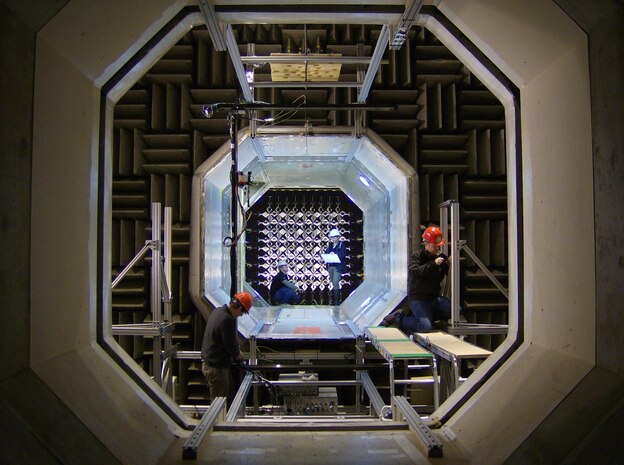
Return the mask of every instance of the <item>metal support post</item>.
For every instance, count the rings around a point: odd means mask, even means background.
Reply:
[[[460,245],[463,250],[470,256],[477,265],[486,275],[491,281],[501,292],[509,300],[509,292],[491,272],[476,255],[465,243],[463,240]]]
[[[394,363],[393,359],[389,359],[389,368],[390,394],[390,398],[393,399],[395,395],[395,380],[394,367]]]
[[[434,354],[432,357],[432,364],[433,388],[434,406],[434,410],[437,410],[439,408],[440,400],[440,395],[439,378],[437,364],[436,356]]]
[[[172,207],[164,207],[164,225],[163,246],[164,258],[163,285],[165,293],[164,304],[164,320],[167,324],[172,322],[172,313],[171,290],[170,288],[172,267]],[[169,396],[173,394],[172,371],[172,359],[170,357],[162,357],[163,366],[162,387]],[[170,354],[173,346],[171,332],[166,332],[164,339],[164,354]]]
[[[459,311],[460,291],[460,271],[459,267],[460,251],[460,240],[459,242],[460,232],[459,203],[454,200],[451,204],[451,248],[450,252],[451,258],[451,306],[452,310],[451,319],[451,325],[454,327],[459,323],[460,319]]]
[[[360,140],[362,135],[364,131],[363,126],[364,121],[363,120],[365,112],[354,111],[352,116],[353,118],[353,124],[355,136],[356,140]],[[366,70],[364,66],[358,64],[356,71],[356,81],[358,86],[362,86],[364,82],[366,75]],[[358,56],[362,56],[365,54],[364,49],[364,44],[358,42],[357,47],[357,52]],[[358,96],[361,91],[361,87],[356,91]]]
[[[212,428],[217,421],[222,421],[225,419],[226,399],[225,397],[217,397],[211,404],[209,410],[205,413],[200,422],[195,428],[192,434],[183,446],[182,459],[197,459],[197,451],[201,443],[207,434]]]
[[[360,374],[361,383],[370,400],[372,409],[380,419],[383,415],[385,410],[385,406],[382,398],[375,386],[369,375],[367,371],[358,371],[359,376]]]
[[[401,396],[393,397],[393,402],[396,407],[410,427],[411,430],[414,431],[423,442],[427,448],[429,457],[443,457],[443,446],[435,437],[429,427],[424,423],[420,417],[411,406],[405,397]]]
[[[365,362],[364,358],[365,350],[365,340],[363,335],[359,335],[356,340],[356,366],[363,366]],[[361,409],[360,400],[360,384],[358,383],[356,386],[356,413],[360,414],[360,407]],[[356,373],[356,380],[359,382],[360,380],[360,373],[359,369]]]
[[[253,85],[255,80],[255,76],[254,65],[244,65],[245,70],[246,80],[248,84],[251,88],[252,97],[251,101],[255,101],[255,94],[257,93]],[[258,113],[257,111],[250,112],[250,117],[248,121],[249,125],[249,133],[252,139],[256,137],[257,133],[257,129]],[[248,43],[246,52],[247,56],[255,56],[255,43]]]
[[[237,43],[233,31],[232,27],[229,23],[225,28],[224,34],[228,52],[242,91],[244,98],[249,102],[253,102],[253,94],[246,77],[245,69],[243,65]]]
[[[394,29],[393,34],[391,34],[389,49],[392,50],[399,50],[402,46],[408,37],[409,32],[422,6],[423,0],[410,0],[407,4],[404,12],[400,20]]]
[[[444,245],[439,248],[441,252],[448,256],[449,244],[448,240],[449,236],[448,233],[449,229],[448,218],[449,217],[448,212],[448,207],[450,200],[440,204],[440,228],[444,238],[447,239]]]
[[[217,17],[213,6],[210,0],[199,0],[199,8],[204,17],[208,31],[210,35],[213,46],[216,51],[227,51],[227,46],[225,40],[223,31]]]
[[[257,351],[257,336],[262,330],[264,326],[264,320],[259,320],[254,327],[251,332],[249,336],[249,353],[250,351],[249,364],[251,366],[258,366]],[[253,397],[254,413],[258,413],[259,404],[258,391],[257,386],[254,386],[253,393]]]
[[[173,330],[173,324],[161,323],[156,324],[150,323],[138,323],[136,324],[122,324],[112,325],[112,334],[115,335],[142,336],[161,336]]]
[[[152,230],[152,242],[158,246],[152,249],[151,284],[151,312],[153,325],[160,324],[161,314],[161,269],[160,265],[161,261],[161,204],[155,201],[151,208]],[[153,354],[152,358],[153,364],[153,376],[156,383],[161,385],[161,335],[153,336]]]
[[[235,422],[239,414],[244,416],[245,408],[245,401],[252,384],[254,376],[252,373],[247,373],[244,379],[239,388],[230,408],[227,413],[226,421],[231,422]]]
[[[249,347],[250,353],[249,364],[254,366],[258,364],[257,355],[257,336],[262,330],[264,326],[264,320],[258,320],[258,321],[250,333],[249,338]]]
[[[460,367],[459,365],[460,363],[456,355],[452,354],[451,357],[451,363],[453,374],[453,384],[451,393],[452,392],[453,392],[459,388],[460,380]]]
[[[230,248],[230,258],[231,286],[230,295],[231,297],[238,292],[238,260],[237,247],[238,225],[238,134],[239,116],[234,110],[228,116],[230,131],[231,161],[231,171],[230,175],[231,191],[231,232],[232,242]]]
[[[459,266],[461,245],[459,239],[460,235],[459,204],[456,200],[448,200],[438,205],[440,206],[440,228],[446,241],[444,245],[440,247],[440,251],[451,258],[450,264],[451,296],[451,327],[456,326],[459,322],[460,279],[460,271]],[[449,233],[449,208],[450,210],[450,236]]]
[[[354,111],[354,115],[353,116],[354,120],[355,136],[357,138],[361,138],[362,134],[362,112],[360,111]]]
[[[509,292],[498,280],[494,275],[467,245],[465,240],[460,240],[460,210],[459,203],[455,200],[448,200],[439,204],[440,210],[440,228],[443,235],[447,240],[444,246],[440,247],[440,251],[450,257],[451,307],[451,325],[448,330],[453,334],[507,334],[508,325],[471,325],[460,325],[460,253],[463,249],[467,254],[508,300]],[[449,213],[450,209],[450,236],[449,233]]]
[[[111,285],[111,289],[114,289],[125,276],[133,267],[149,250],[154,248],[158,244],[154,244],[153,241],[146,241],[143,247],[132,260],[119,274],[114,280]]]
[[[362,103],[366,102],[371,86],[376,75],[383,55],[389,43],[389,28],[387,25],[383,25],[374,50],[372,55],[370,64],[369,65],[361,87],[358,94],[357,103]]]
[[[154,380],[171,396],[173,395],[172,372],[172,358],[178,347],[173,345],[172,336],[173,327],[172,318],[172,297],[170,288],[171,274],[172,211],[171,207],[165,207],[164,232],[161,222],[161,204],[156,202],[151,205],[152,235],[151,240],[147,241],[141,250],[116,278],[111,285],[111,289],[115,288],[136,263],[151,249],[150,302],[152,321],[147,323],[112,325],[112,335],[152,336],[153,348],[152,367]],[[164,320],[162,302],[164,302]],[[164,338],[164,350],[162,348]],[[161,235],[165,236],[162,241]]]

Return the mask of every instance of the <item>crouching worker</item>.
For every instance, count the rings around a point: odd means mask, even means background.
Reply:
[[[244,357],[239,347],[237,336],[237,318],[249,312],[253,302],[252,296],[246,292],[241,292],[235,294],[227,305],[214,309],[208,318],[204,334],[201,353],[202,361],[202,372],[208,384],[211,402],[217,397],[227,397],[229,406],[233,397],[234,385],[231,373],[232,363],[240,363]]]
[[[279,305],[288,304],[293,305],[299,303],[300,299],[297,285],[292,281],[288,279],[288,264],[282,259],[278,264],[278,274],[273,278],[270,289],[270,294],[273,305]]]
[[[440,295],[441,282],[448,273],[449,267],[448,257],[440,253],[439,249],[445,242],[441,231],[438,227],[430,226],[423,232],[423,247],[410,258],[408,278],[409,282],[408,299],[411,313],[395,312],[383,319],[382,325],[387,326],[394,323],[403,331],[407,333],[416,332],[426,333],[431,332],[434,322],[440,320],[447,321],[451,316],[451,301],[446,297]]]

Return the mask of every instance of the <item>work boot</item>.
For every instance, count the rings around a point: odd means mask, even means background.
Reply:
[[[400,311],[395,311],[385,317],[380,324],[380,326],[388,327],[395,323],[396,317],[396,315],[401,311],[399,310]]]
[[[448,333],[448,331],[449,325],[448,320],[440,320],[435,322],[433,328],[443,332]]]

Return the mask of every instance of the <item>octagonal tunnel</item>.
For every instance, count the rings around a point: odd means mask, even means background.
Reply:
[[[349,325],[354,324],[361,328],[379,323],[383,316],[398,306],[406,295],[409,229],[420,222],[410,213],[410,200],[416,180],[415,171],[374,132],[369,130],[360,138],[353,137],[349,128],[328,134],[306,135],[298,128],[277,134],[241,137],[238,148],[238,168],[244,173],[251,173],[252,184],[241,203],[245,209],[246,227],[238,252],[240,282],[238,288],[251,292],[256,297],[250,314],[239,320],[239,330],[246,338],[261,320],[264,324],[263,337],[274,339],[333,339],[354,338]],[[203,313],[208,311],[206,301],[215,306],[225,304],[229,300],[231,283],[229,250],[223,239],[231,235],[231,191],[230,180],[231,154],[229,142],[215,152],[197,171],[193,180],[193,203],[191,229],[190,289],[194,302]],[[348,272],[341,277],[341,305],[330,305],[327,272],[319,255],[327,245],[327,234],[333,227],[340,230],[347,249]],[[291,261],[303,291],[301,305],[275,306],[270,303],[268,288],[279,258]],[[290,230],[300,235],[286,239]]]
[[[494,36],[504,62],[522,63],[534,48],[503,47],[523,34],[517,33],[518,25],[535,32],[534,21],[548,19],[549,30],[568,41],[549,41],[541,59],[531,61],[533,68],[509,66],[519,70],[516,81],[525,85],[523,120],[539,126],[539,134],[570,135],[561,128],[575,128],[574,148],[561,145],[570,137],[527,137],[526,160],[530,176],[525,214],[528,225],[538,224],[543,217],[557,218],[558,231],[575,231],[573,240],[567,233],[561,247],[554,248],[555,260],[540,262],[531,258],[552,250],[552,244],[543,242],[541,228],[526,228],[527,275],[535,277],[527,281],[526,298],[529,317],[519,323],[527,326],[525,349],[506,364],[504,374],[490,379],[477,400],[454,417],[450,425],[457,434],[457,441],[478,459],[506,456],[576,384],[593,364],[595,341],[592,322],[595,315],[593,281],[586,279],[587,271],[560,276],[553,272],[563,262],[569,270],[581,269],[575,263],[589,263],[590,250],[577,245],[591,242],[592,209],[586,193],[591,187],[591,169],[587,169],[588,111],[567,111],[556,103],[588,101],[578,63],[586,63],[586,43],[563,29],[568,26],[555,6],[541,5],[540,9],[549,8],[550,16],[531,13],[520,17],[518,8],[497,17],[498,10],[479,4],[469,10],[461,9],[460,16],[471,13],[474,37],[484,37],[479,33],[496,28],[496,33],[487,35],[486,44]],[[84,115],[98,114],[94,98],[88,98],[92,83],[85,76],[101,76],[100,69],[109,70],[109,54],[97,62],[101,67],[86,73],[86,57],[94,56],[93,37],[98,41],[102,34],[93,34],[74,41],[58,40],[68,35],[76,37],[85,30],[75,12],[93,16],[93,9],[72,9],[41,32],[50,46],[38,47],[37,89],[43,89],[35,103],[40,111],[33,131],[38,141],[42,134],[59,134],[35,146],[33,169],[33,219],[33,243],[42,245],[33,249],[32,273],[31,363],[37,374],[106,445],[125,458],[134,458],[167,439],[163,428],[146,428],[132,420],[156,410],[120,376],[93,342],[93,319],[83,317],[87,307],[94,314],[90,284],[67,273],[49,273],[49,263],[61,263],[90,276],[94,268],[89,261],[95,222],[85,222],[95,188],[93,175],[90,182],[74,182],[79,174],[93,173],[93,159],[84,156],[94,144],[89,137],[67,138],[68,121],[75,134],[87,135],[96,124]],[[113,25],[123,30],[119,43],[134,43],[153,14],[162,21],[161,12],[106,7],[106,13],[115,12],[114,20],[88,23],[96,28]],[[572,191],[553,190],[553,174],[575,180]],[[49,176],[51,165],[58,172],[72,173],[72,180],[59,187],[56,176]],[[67,62],[62,43],[83,46],[89,53],[73,53]],[[56,236],[49,234],[50,229],[66,232],[66,247],[55,247]],[[551,95],[547,104],[535,105],[534,95]],[[121,409],[109,394],[114,390],[127,408]],[[62,218],[48,202],[64,206]],[[166,425],[155,412],[151,417],[157,426]],[[58,106],[56,96],[74,96]],[[452,15],[460,8],[442,3]],[[557,300],[545,290],[557,288]],[[548,157],[540,156],[546,139]],[[132,14],[127,21],[117,21],[118,16]],[[566,326],[559,324],[558,315],[565,315]],[[111,42],[99,40],[100,47],[111,47]],[[67,288],[72,290],[72,299],[64,299]],[[537,369],[546,376],[529,376]],[[559,45],[573,41],[571,50]],[[516,383],[517,379],[531,379],[530,383]],[[133,441],[117,441],[124,435]],[[521,285],[517,293],[522,296],[525,290]],[[537,311],[547,304],[548,312]],[[59,368],[68,368],[58,377]],[[573,203],[573,214],[566,208]],[[566,376],[549,376],[565,372]],[[566,51],[566,59],[558,59]],[[561,75],[568,79],[553,79]]]

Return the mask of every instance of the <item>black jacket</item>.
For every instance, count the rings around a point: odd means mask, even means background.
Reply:
[[[412,255],[409,265],[409,287],[408,296],[410,300],[432,300],[439,296],[440,292],[440,285],[446,274],[448,273],[449,267],[446,261],[439,265],[435,264],[436,255],[429,254],[423,246],[418,253]]]
[[[279,289],[280,289],[284,286],[283,282],[288,280],[288,276],[280,270],[275,277],[273,279],[271,283],[270,290],[270,296],[273,298]]]
[[[229,367],[232,363],[233,357],[238,354],[240,350],[237,339],[237,324],[236,317],[232,316],[226,305],[213,310],[208,319],[203,339],[201,354],[202,360],[212,367]]]
[[[342,241],[338,241],[335,245],[331,242],[325,250],[324,254],[335,253],[339,258],[341,263],[336,263],[328,264],[327,268],[331,267],[335,267],[340,273],[347,273],[347,267],[345,262],[346,256],[346,244]]]

